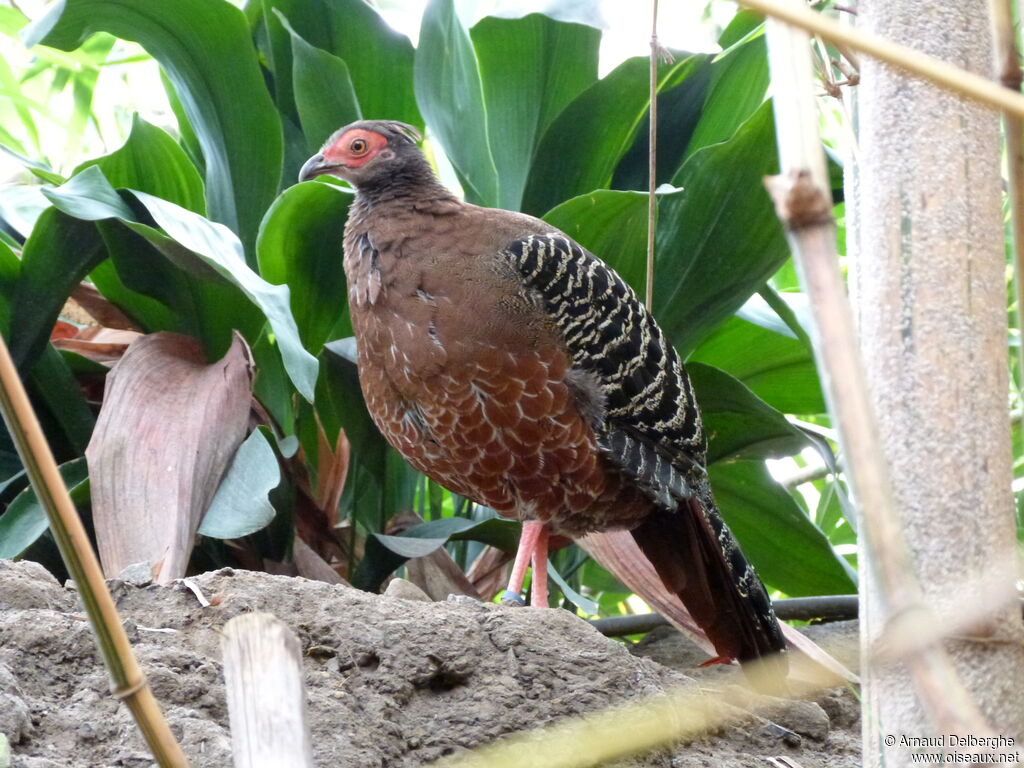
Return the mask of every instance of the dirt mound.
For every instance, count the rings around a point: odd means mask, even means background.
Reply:
[[[272,612],[296,630],[304,649],[309,718],[317,765],[359,768],[411,768],[521,729],[696,683],[682,673],[631,653],[627,645],[601,637],[589,624],[564,611],[507,608],[470,602],[430,603],[369,594],[345,587],[251,572],[221,570],[191,579],[213,604],[204,608],[185,585],[137,587],[114,582],[114,594],[141,663],[194,768],[230,766],[230,743],[219,646],[219,628],[236,615],[254,610]],[[40,565],[0,561],[0,731],[10,743],[15,768],[148,766],[153,763],[126,710],[109,697],[107,678],[74,592],[60,586]],[[804,738],[800,739],[750,715],[698,741],[616,764],[622,768],[768,765],[764,757],[787,755],[803,768],[859,765],[857,725],[842,692],[833,692],[819,701],[782,704],[772,718]],[[640,652],[651,652],[658,642],[651,641]]]

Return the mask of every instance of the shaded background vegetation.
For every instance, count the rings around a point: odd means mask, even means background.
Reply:
[[[315,574],[300,548],[358,587],[375,590],[410,557],[429,558],[450,580],[491,597],[519,526],[452,494],[409,468],[375,431],[363,406],[355,371],[340,242],[352,191],[329,180],[295,185],[298,168],[334,128],[360,118],[397,118],[427,131],[427,149],[473,203],[526,211],[555,224],[614,267],[642,294],[647,210],[647,58],[633,58],[598,78],[599,29],[538,14],[513,19],[488,17],[466,29],[449,0],[427,2],[417,45],[390,28],[365,0],[251,0],[242,11],[224,0],[141,3],[128,0],[64,0],[30,25],[17,9],[0,6],[0,33],[35,46],[27,68],[1,61],[0,146],[25,168],[18,181],[0,190],[0,323],[82,512],[89,520],[93,495],[84,458],[104,395],[104,377],[134,335],[170,331],[195,338],[210,362],[226,354],[235,329],[246,339],[254,362],[251,423],[202,524],[191,570],[228,565]],[[856,592],[856,548],[821,392],[802,319],[804,305],[762,177],[777,170],[761,19],[741,11],[719,35],[720,55],[679,52],[659,69],[658,217],[654,314],[688,364],[710,437],[709,472],[723,514],[773,594],[795,596]],[[157,61],[178,128],[169,132],[134,115],[124,146],[65,171],[56,163],[69,146],[44,147],[35,123],[47,118],[46,98],[65,90],[74,96],[67,142],[81,142],[99,71],[124,53],[118,38],[140,44],[139,66]],[[60,574],[59,559],[9,439],[0,446],[0,556],[38,559]],[[567,607],[606,615],[633,609],[628,591],[573,544],[553,553],[553,577]],[[812,463],[824,468],[799,485],[777,483],[764,461],[788,457],[790,470]],[[178,424],[168,417],[163,440],[179,441]],[[837,214],[843,216],[836,166]]]

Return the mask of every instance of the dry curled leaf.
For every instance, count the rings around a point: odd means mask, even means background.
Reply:
[[[238,334],[223,359],[207,365],[200,344],[193,338],[171,333],[158,333],[135,340],[107,378],[105,400],[86,454],[89,466],[94,520],[103,570],[109,576],[138,561],[159,564],[156,582],[165,583],[184,576],[198,524],[213,498],[222,477],[245,433],[249,414],[251,374],[250,352]]]

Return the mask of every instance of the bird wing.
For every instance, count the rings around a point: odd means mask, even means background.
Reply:
[[[766,591],[717,510],[705,470],[706,439],[693,389],[679,356],[630,287],[608,266],[562,233],[529,235],[510,244],[504,252],[522,281],[524,296],[542,309],[560,331],[571,358],[579,391],[596,390],[603,404],[603,418],[591,421],[606,457],[655,502],[655,510],[630,533],[668,588],[677,593],[724,658],[755,659],[785,651],[785,644]],[[785,658],[776,659],[773,673],[780,681],[785,675]],[[586,415],[592,403],[579,408]]]
[[[694,393],[680,358],[642,302],[614,270],[563,233],[529,235],[510,244],[503,252],[522,282],[527,299],[539,306],[560,330],[574,366],[569,382],[575,384],[582,413],[599,412],[591,421],[602,447],[608,452],[609,459],[661,505],[673,509],[679,500],[692,494],[692,485],[703,475],[706,441]]]

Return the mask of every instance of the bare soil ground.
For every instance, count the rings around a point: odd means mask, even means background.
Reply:
[[[341,586],[252,572],[221,570],[192,579],[213,605],[204,608],[184,585],[137,587],[114,581],[114,594],[141,663],[194,768],[220,768],[232,765],[218,631],[231,617],[254,610],[271,612],[295,629],[304,650],[309,715],[316,765],[355,768],[412,768],[494,740],[504,734],[688,686],[706,690],[710,707],[734,699],[721,670],[696,670],[693,650],[675,631],[657,631],[636,647],[604,638],[588,624],[565,611],[512,608],[468,602],[431,603],[369,594]],[[107,677],[75,593],[59,585],[40,565],[0,561],[0,731],[10,743],[14,768],[147,767],[153,763],[126,710],[109,696]],[[616,768],[661,768],[781,766],[851,768],[860,765],[858,707],[851,691],[836,689],[806,701],[778,702],[767,719],[747,714],[697,740],[615,763]],[[849,626],[826,631],[850,633]]]

